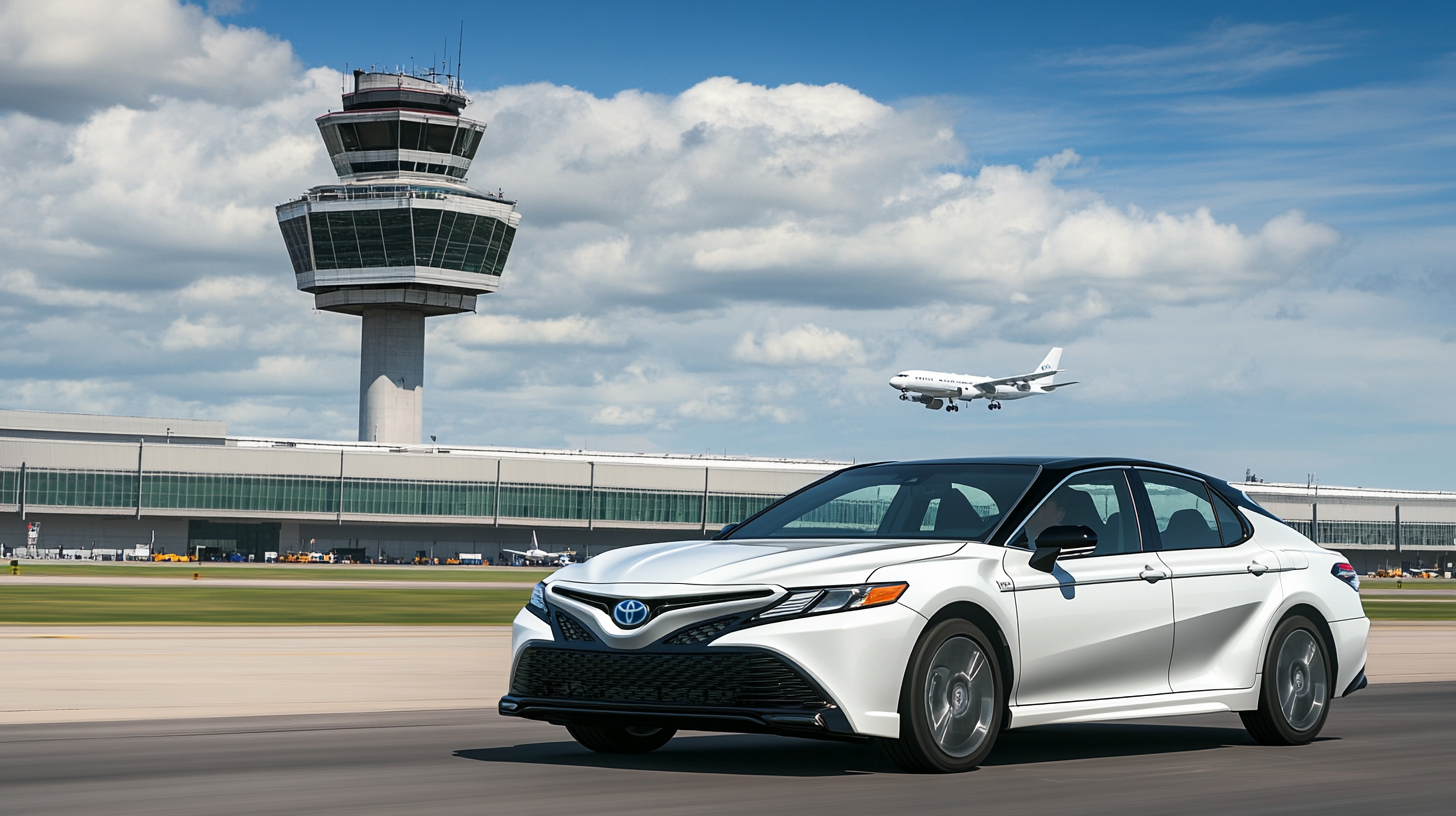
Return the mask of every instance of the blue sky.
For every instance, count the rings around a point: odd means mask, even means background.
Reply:
[[[1270,480],[1456,489],[1454,384],[1456,70],[1451,3],[1225,3],[860,4],[846,3],[436,3],[402,12],[398,3],[121,1],[0,5],[0,240],[0,401],[5,407],[226,418],[235,433],[350,438],[357,398],[357,320],[312,312],[289,278],[271,207],[332,177],[311,120],[336,102],[342,68],[430,62],[464,29],[464,80],[489,131],[469,181],[518,196],[524,222],[503,287],[472,316],[430,321],[425,431],[456,442],[870,459],[996,453],[1127,454],[1161,458],[1237,478],[1248,468]],[[1054,344],[1081,385],[996,412],[932,413],[897,402],[884,380],[907,367],[998,375],[1032,366]]]

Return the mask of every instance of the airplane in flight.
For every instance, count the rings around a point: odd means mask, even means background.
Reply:
[[[988,400],[988,409],[1000,409],[1002,402],[1051,392],[1076,382],[1054,383],[1055,375],[1064,371],[1058,367],[1063,348],[1053,348],[1032,373],[998,378],[919,370],[904,371],[891,378],[888,384],[901,392],[899,399],[923,404],[927,409],[936,410],[944,407],[947,412],[959,411],[958,401],[971,402],[977,399]]]
[[[525,565],[548,564],[554,561],[558,566],[565,566],[573,562],[574,551],[565,551],[554,553],[548,552],[540,548],[537,542],[536,534],[533,530],[531,544],[525,552],[502,548],[502,552],[518,556],[527,563]]]

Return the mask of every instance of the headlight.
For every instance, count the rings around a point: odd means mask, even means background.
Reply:
[[[533,588],[528,603],[529,606],[534,607],[538,610],[543,613],[547,611],[544,598],[545,592],[545,582],[538,582]]]
[[[836,587],[794,590],[780,603],[757,616],[761,620],[798,615],[810,615],[883,605],[895,602],[908,587],[908,583],[877,584],[848,587]]]

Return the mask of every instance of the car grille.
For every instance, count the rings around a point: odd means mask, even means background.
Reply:
[[[595,640],[591,633],[579,622],[570,616],[558,611],[554,613],[564,641],[576,641],[591,642]]]
[[[753,653],[685,654],[631,654],[530,647],[522,653],[513,678],[512,693],[521,696],[591,702],[645,703],[754,708],[821,708],[828,704],[825,697],[784,661],[772,655]]]
[[[737,617],[720,619],[703,624],[684,631],[664,641],[668,645],[694,645],[706,642],[714,638],[736,622]]]

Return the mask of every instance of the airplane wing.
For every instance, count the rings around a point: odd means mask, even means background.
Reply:
[[[1072,382],[1060,383],[1051,385],[1043,386],[1043,390],[1048,391],[1053,391],[1059,388],[1079,383],[1074,381]]]
[[[1006,385],[1032,381],[1057,374],[1063,371],[1058,369],[1031,373],[1023,375],[992,379],[976,383],[974,387],[984,390],[1000,385]]]
[[[519,555],[524,557],[528,557],[528,553],[524,552],[507,549],[502,549],[501,552],[509,553],[515,555]]]

